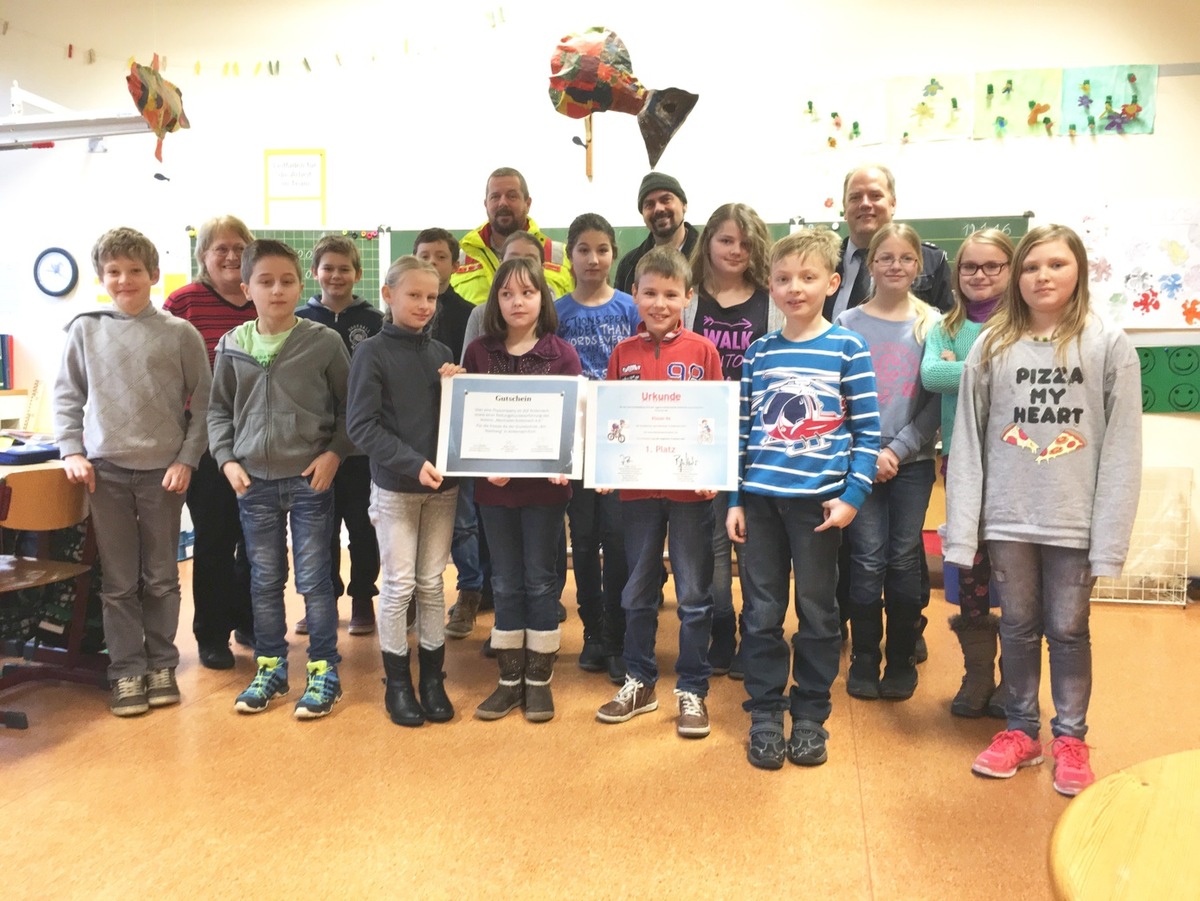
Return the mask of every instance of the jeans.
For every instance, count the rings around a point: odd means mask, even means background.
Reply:
[[[741,647],[744,683],[749,699],[742,705],[753,717],[779,718],[789,705],[793,719],[823,724],[831,713],[831,686],[838,673],[841,640],[839,615],[835,593],[841,529],[813,530],[825,520],[821,501],[743,494],[746,536],[742,554],[743,616],[744,632]],[[782,630],[790,598],[789,578],[794,568],[798,628],[792,640],[792,686],[789,703],[784,693],[788,682],[789,649]]]
[[[382,589],[380,593],[378,625],[381,651],[407,656],[407,612],[410,599],[416,598],[420,646],[430,651],[444,645],[445,605],[443,576],[451,545],[457,500],[457,489],[434,493],[395,492],[371,485],[370,517],[376,528],[382,561]]]
[[[731,618],[736,614],[733,605],[732,580],[733,581],[731,552],[736,553],[739,564],[739,575],[741,571],[742,545],[730,542],[726,526],[730,494],[720,491],[712,501],[714,518],[713,543],[714,564],[713,583],[714,619]]]
[[[927,578],[924,574],[922,529],[935,476],[934,460],[922,460],[901,465],[897,474],[886,482],[876,483],[847,530],[849,540],[851,566],[849,591],[852,617],[882,617],[881,602],[885,601],[890,616],[894,609],[907,618],[915,619],[928,602]]]
[[[174,642],[179,619],[180,593],[177,561],[183,496],[163,489],[164,469],[140,471],[127,469],[98,459],[94,463],[96,489],[90,497],[91,514],[102,570],[101,600],[104,633],[109,655],[108,677],[112,680],[143,675],[148,671],[178,666],[179,654]]]
[[[368,456],[352,455],[343,460],[335,475],[333,486],[334,498],[334,524],[331,541],[331,577],[335,598],[345,593],[354,599],[372,599],[378,592],[376,582],[380,572],[380,552],[368,510],[372,485]],[[348,587],[344,585],[341,575],[341,525],[344,521],[348,533],[351,576]]]
[[[457,572],[456,588],[460,591],[481,591],[485,575],[481,567],[479,525],[474,498],[474,478],[463,478],[459,483],[451,549],[450,553]]]
[[[492,568],[491,579],[495,608],[494,628],[498,631],[556,631],[559,627],[558,613],[559,579],[557,571],[558,543],[563,531],[564,504],[511,507],[483,505],[479,508],[490,551]]]
[[[227,645],[231,631],[238,629],[250,634],[254,631],[250,584],[250,568],[240,518],[237,496],[212,456],[206,452],[201,458],[189,485],[187,503],[194,530],[192,581],[194,608],[193,631],[198,645]]]
[[[654,498],[621,501],[626,553],[631,569],[621,598],[626,616],[624,660],[629,674],[646,685],[655,685],[658,675],[655,654],[659,592],[662,582],[662,551],[666,540],[676,592],[679,627],[679,653],[676,663],[677,689],[706,697],[711,669],[708,659],[712,620],[712,540],[713,520],[712,504],[706,501],[684,502]]]
[[[287,543],[289,522],[295,571],[295,588],[304,598],[309,637],[308,659],[336,665],[340,660],[337,650],[338,613],[329,570],[330,556],[330,535],[334,525],[333,490],[314,491],[306,478],[298,476],[274,480],[255,478],[238,501],[250,561],[256,656],[286,658],[287,652],[284,588],[288,576]]]
[[[572,483],[572,496],[567,509],[570,529],[572,564],[580,618],[583,623],[585,641],[602,641],[607,655],[622,653],[624,622],[621,595],[628,577],[628,568],[621,525],[621,503],[616,493],[600,494],[577,483]]]
[[[1006,706],[1009,730],[1019,729],[1036,739],[1040,728],[1039,693],[1042,637],[1044,633],[1049,650],[1051,692],[1056,714],[1051,721],[1052,735],[1084,739],[1087,732],[1086,717],[1091,692],[1090,595],[1095,579],[1091,574],[1087,550],[1007,541],[988,541],[988,551],[1001,604],[1000,642],[1009,697]]]

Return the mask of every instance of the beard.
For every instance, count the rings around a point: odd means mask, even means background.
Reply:
[[[675,220],[673,214],[667,213],[657,215],[651,220],[650,227],[651,233],[657,238],[662,239],[670,236],[679,228],[679,222]]]
[[[490,220],[490,225],[493,233],[502,237],[506,237],[524,228],[525,222],[515,212],[508,208],[502,207],[495,212]]]

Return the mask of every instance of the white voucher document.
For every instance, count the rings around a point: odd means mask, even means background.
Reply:
[[[567,376],[461,375],[442,380],[437,467],[444,475],[525,477],[565,475],[577,480],[582,474],[582,423],[585,379]]]
[[[542,394],[519,390],[500,392],[487,390],[467,392],[464,397],[461,448],[461,456],[465,459],[517,460],[557,460],[560,452],[560,438],[557,426],[562,420],[564,398],[562,394]]]

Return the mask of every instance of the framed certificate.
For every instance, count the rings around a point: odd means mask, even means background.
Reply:
[[[732,382],[698,381],[627,381],[589,382],[584,481],[585,487],[661,490],[735,490],[737,477],[738,422],[738,383]]]
[[[454,476],[496,476],[519,477],[565,475],[577,480],[582,475],[582,415],[586,380],[568,376],[506,376],[462,374],[443,380],[437,464],[442,474]]]

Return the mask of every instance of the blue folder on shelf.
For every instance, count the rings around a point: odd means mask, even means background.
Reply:
[[[60,458],[60,452],[58,447],[54,445],[31,443],[22,443],[15,438],[12,447],[0,448],[0,465],[13,465],[32,464]]]

